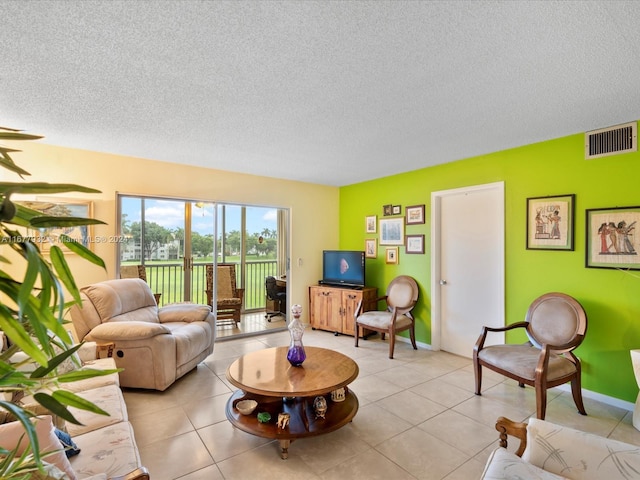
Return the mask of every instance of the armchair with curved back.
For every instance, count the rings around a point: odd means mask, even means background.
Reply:
[[[393,359],[395,343],[395,334],[401,331],[409,330],[411,343],[414,350],[418,350],[415,339],[415,321],[411,313],[417,302],[419,291],[416,281],[410,276],[402,275],[393,279],[388,286],[385,296],[378,298],[376,302],[382,301],[386,302],[386,309],[382,311],[371,311],[363,312],[363,302],[361,301],[355,311],[355,346],[358,347],[360,329],[380,331],[382,340],[389,333],[389,358]]]
[[[217,325],[222,325],[231,323],[237,326],[241,319],[241,312],[243,303],[244,289],[236,287],[236,265],[231,263],[228,264],[220,263],[216,265],[216,291]],[[213,305],[213,292],[214,284],[213,265],[206,265],[206,291],[208,305]]]
[[[583,308],[577,300],[566,294],[554,292],[537,297],[529,307],[524,321],[497,328],[484,326],[473,350],[473,361],[475,376],[475,394],[481,396],[482,366],[517,381],[520,386],[530,385],[536,389],[536,417],[544,420],[546,412],[547,390],[571,381],[572,397],[580,414],[586,415],[581,392],[581,364],[579,358],[572,352],[583,342],[587,328],[587,316]],[[484,346],[489,332],[503,332],[523,328],[529,340],[526,344],[509,344]]]

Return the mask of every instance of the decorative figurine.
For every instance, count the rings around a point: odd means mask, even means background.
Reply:
[[[346,391],[345,387],[341,387],[341,388],[335,390],[331,392],[331,400],[334,402],[341,402],[345,400],[346,396]]]
[[[289,424],[290,418],[290,414],[288,413],[284,412],[278,414],[278,418],[277,423],[278,428],[283,430],[287,428]]]
[[[316,417],[316,418],[320,418],[324,419],[327,409],[327,404],[326,400],[324,396],[318,396],[316,397],[315,397],[313,405]]]
[[[271,419],[271,415],[267,412],[261,412],[257,414],[257,418],[260,423],[268,423]]]
[[[297,304],[292,306],[291,310],[293,315],[293,320],[288,327],[291,337],[291,342],[287,354],[287,359],[291,364],[293,366],[300,367],[306,358],[306,354],[302,342],[302,338],[304,331],[304,325],[299,320],[303,308]]]

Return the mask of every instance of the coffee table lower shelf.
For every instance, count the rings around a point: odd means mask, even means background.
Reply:
[[[281,458],[286,459],[288,455],[288,447],[294,439],[316,436],[334,431],[349,423],[358,411],[359,403],[355,394],[347,389],[345,401],[339,402],[332,402],[329,394],[323,396],[327,401],[327,411],[324,418],[316,418],[313,406],[314,397],[292,397],[285,400],[281,397],[271,397],[248,394],[238,389],[230,398],[226,405],[226,418],[238,429],[260,437],[278,440],[281,448]],[[236,403],[244,399],[255,399],[259,405],[251,415],[242,415],[235,407]],[[289,413],[290,419],[288,427],[281,430],[277,425],[278,413]],[[268,412],[271,416],[271,420],[266,423],[261,423],[256,419],[259,412]]]

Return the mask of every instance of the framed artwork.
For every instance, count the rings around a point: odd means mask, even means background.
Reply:
[[[527,199],[527,207],[526,248],[542,250],[574,250],[574,220],[575,194],[568,194],[559,196],[535,197]]]
[[[406,223],[407,225],[414,224],[425,224],[425,204],[419,205],[409,206],[405,207],[405,211]]]
[[[404,218],[400,217],[401,218],[380,219],[380,245],[404,245]]]
[[[394,205],[392,208],[392,215],[400,215],[401,213],[401,206],[399,205]]]
[[[366,229],[366,233],[376,233],[377,231],[377,218],[376,214],[371,216],[367,216],[365,217]]]
[[[73,199],[61,199],[57,198],[45,199],[38,198],[36,201],[19,201],[20,204],[49,216],[72,217],[93,218],[93,202]],[[50,249],[51,245],[58,244],[59,236],[63,234],[68,236],[89,249],[93,250],[93,225],[85,225],[83,226],[76,226],[53,228],[44,228],[36,230],[28,229],[28,235],[35,238],[35,242],[42,252],[46,252]]]
[[[406,254],[424,254],[425,250],[425,237],[424,233],[419,235],[406,235]]]
[[[640,248],[640,241],[638,237],[636,228],[640,219],[640,206],[634,207],[620,207],[600,209],[586,209],[586,268],[599,268],[640,270],[640,256],[637,252]]]
[[[365,257],[368,258],[377,258],[377,244],[376,239],[365,239]]]
[[[391,216],[393,213],[393,208],[391,204],[389,204],[383,206],[383,216]]]
[[[386,263],[389,264],[398,264],[398,247],[387,247],[385,250],[385,255]]]

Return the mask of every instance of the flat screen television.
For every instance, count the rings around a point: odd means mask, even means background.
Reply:
[[[365,251],[335,250],[325,250],[323,253],[323,277],[320,283],[330,285],[354,287],[365,287]]]

